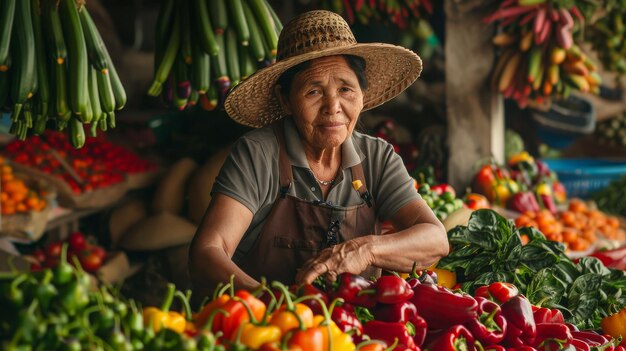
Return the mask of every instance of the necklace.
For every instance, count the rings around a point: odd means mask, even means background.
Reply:
[[[333,185],[335,181],[335,179],[334,178],[330,180],[327,181],[319,179],[311,169],[311,171],[316,181],[320,183],[320,184],[324,186]]]

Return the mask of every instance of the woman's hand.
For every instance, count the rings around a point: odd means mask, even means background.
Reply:
[[[339,274],[347,272],[355,274],[359,274],[368,268],[373,262],[373,257],[370,245],[372,236],[364,236],[347,241],[323,250],[316,256],[308,260],[299,271],[296,277],[296,284],[311,284],[318,276],[323,276],[330,281],[335,281]]]

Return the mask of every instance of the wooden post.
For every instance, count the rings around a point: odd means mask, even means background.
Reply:
[[[493,25],[487,25],[480,20],[488,13],[484,1],[460,0],[445,0],[446,25],[445,44],[446,99],[447,111],[449,157],[448,166],[448,182],[459,190],[464,189],[471,184],[477,162],[493,155],[498,163],[504,160],[504,111],[501,96],[490,89],[490,74],[495,62],[495,53],[491,40],[494,30]]]

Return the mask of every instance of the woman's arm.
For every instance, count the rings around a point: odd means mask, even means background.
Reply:
[[[218,193],[213,196],[201,223],[192,241],[189,253],[189,269],[192,282],[194,286],[194,295],[205,296],[212,293],[214,288],[221,282],[229,282],[231,274],[235,276],[234,282],[237,288],[253,289],[260,284],[243,271],[232,261],[232,257],[244,234],[252,221],[253,213],[245,206],[231,197]]]
[[[415,261],[419,270],[429,266],[440,258],[448,254],[449,248],[446,231],[441,223],[423,200],[419,199],[411,202],[400,208],[393,216],[391,220],[398,232],[385,235],[369,235],[353,239],[324,250],[317,256],[306,263],[296,277],[296,281],[300,283],[310,283],[320,275],[326,275],[331,280],[341,273],[348,272],[357,274],[363,271],[370,265],[393,271],[406,272],[410,271]]]

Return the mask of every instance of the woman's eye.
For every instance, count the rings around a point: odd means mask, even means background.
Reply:
[[[318,94],[321,92],[318,90],[312,90],[308,92],[308,95],[313,95]]]
[[[340,91],[343,92],[348,92],[352,91],[352,89],[348,87],[344,87],[340,88]]]

